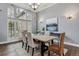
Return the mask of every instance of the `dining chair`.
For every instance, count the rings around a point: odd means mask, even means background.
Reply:
[[[57,55],[61,55],[62,56],[63,55],[64,57],[64,41],[65,33],[61,33],[60,36],[59,40],[60,38],[60,44],[59,45],[55,44],[50,45],[48,49],[48,55],[50,55],[50,52],[56,53]]]
[[[49,31],[45,31],[45,34],[43,35],[48,35],[48,37],[50,32]]]
[[[34,53],[34,49],[39,46],[39,44],[33,41],[32,34],[29,32],[27,32],[28,44],[28,48],[27,52],[29,52],[29,49],[31,46],[32,50],[32,57]]]
[[[52,32],[51,31],[50,36],[55,36],[56,38],[50,42],[52,43],[50,44],[59,44],[60,39],[59,41],[60,35],[60,33],[56,32]]]
[[[27,30],[23,30],[25,31],[22,31],[22,48],[23,48],[25,44],[25,49],[26,51],[28,41],[27,40],[26,33],[27,35]]]

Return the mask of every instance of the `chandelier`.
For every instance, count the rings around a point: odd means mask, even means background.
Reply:
[[[39,7],[40,3],[31,3],[29,4],[32,9],[35,10]]]

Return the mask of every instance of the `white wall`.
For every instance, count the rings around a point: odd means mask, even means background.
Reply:
[[[66,36],[67,36],[65,40],[65,41],[77,44],[79,44],[79,25],[78,27],[79,23],[79,4],[75,3],[69,3],[71,4],[65,3],[61,3],[63,4],[57,4],[42,11],[38,12],[39,18],[40,21],[41,19],[44,20],[55,17],[58,17],[59,23],[59,31],[63,31],[66,32]],[[68,16],[72,16],[72,19],[70,20],[66,18]]]
[[[0,4],[0,10],[3,10],[1,11],[0,12],[0,42],[8,40],[7,39],[7,4],[1,3]]]

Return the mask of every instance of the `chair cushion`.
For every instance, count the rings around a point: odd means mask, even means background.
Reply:
[[[48,50],[51,51],[55,52],[59,52],[60,48],[59,49],[59,45],[53,44],[51,45],[50,45]]]

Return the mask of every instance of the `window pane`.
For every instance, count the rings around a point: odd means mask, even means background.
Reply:
[[[28,31],[31,32],[32,32],[32,21],[28,21]]]
[[[7,12],[8,16],[8,17],[13,18],[14,18],[14,7],[12,6],[10,6],[7,11],[9,12]]]

